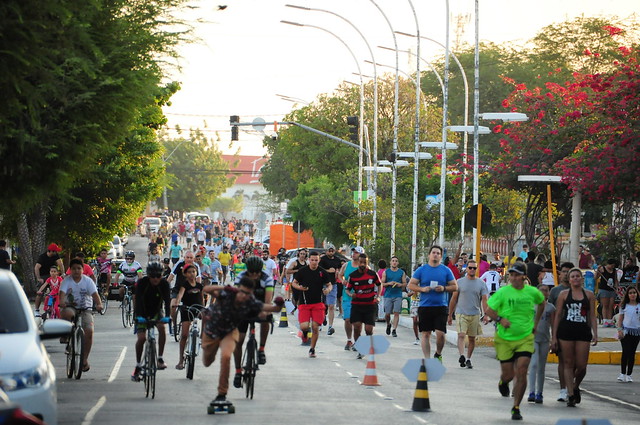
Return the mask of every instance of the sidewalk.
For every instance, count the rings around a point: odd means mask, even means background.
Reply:
[[[619,365],[621,360],[621,346],[619,341],[615,337],[617,330],[614,328],[605,328],[599,325],[598,330],[598,344],[591,347],[588,364],[608,364]],[[476,338],[476,346],[493,346],[493,341],[495,330],[494,324],[482,325],[483,335]],[[457,346],[458,334],[455,323],[447,327],[446,340],[452,345]],[[404,314],[400,316],[400,326],[411,329],[413,325],[411,316]],[[558,357],[554,354],[548,354],[548,363],[558,363]],[[640,353],[636,353],[636,364],[640,364]]]

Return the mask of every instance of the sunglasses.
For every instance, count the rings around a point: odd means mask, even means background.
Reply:
[[[157,274],[153,273],[155,274],[149,274],[148,277],[151,278],[161,278],[161,274]]]
[[[467,269],[474,270],[478,269],[476,268],[478,267],[467,267]]]

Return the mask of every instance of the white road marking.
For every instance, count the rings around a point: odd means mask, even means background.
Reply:
[[[393,406],[400,410],[404,410],[405,409],[401,406],[395,403],[394,402]]]
[[[588,390],[581,388],[581,393],[587,393],[602,399],[623,405],[629,407],[640,410],[640,406],[635,404],[629,403],[622,400],[601,394]],[[559,382],[558,379],[546,377],[549,381]]]
[[[123,362],[126,354],[127,349],[126,345],[122,350],[120,355],[116,362],[108,379],[108,382],[111,382],[115,380]]]
[[[98,401],[87,413],[82,423],[82,425],[91,425],[92,422],[94,418],[97,413],[106,402],[106,396],[103,395]]]
[[[385,395],[381,393],[378,391],[374,391],[375,394],[381,398],[385,398]]]
[[[428,421],[416,415],[412,416],[417,420],[422,423],[428,423]]]

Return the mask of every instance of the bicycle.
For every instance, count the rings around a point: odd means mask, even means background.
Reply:
[[[143,323],[147,325],[146,332],[146,340],[143,353],[141,372],[144,384],[145,397],[148,398],[150,394],[153,400],[155,397],[155,388],[157,368],[157,353],[155,332],[157,323],[168,323],[168,317],[165,322],[164,318],[159,321],[138,317],[137,319],[138,323]]]
[[[181,338],[181,324],[180,309],[178,305],[176,308],[176,314],[175,312],[176,319],[174,320],[172,319],[169,325],[170,329],[173,334],[173,335],[175,342],[179,342]]]
[[[249,336],[246,344],[242,362],[242,384],[245,389],[246,398],[253,399],[256,373],[259,369],[257,362],[258,352],[258,343],[255,336],[255,323],[258,322],[262,323],[269,322],[269,319],[254,318],[249,320]],[[271,318],[271,334],[273,331],[273,321]]]
[[[186,374],[187,379],[193,379],[196,358],[199,353],[201,344],[200,340],[201,336],[201,318],[200,313],[205,307],[197,304],[190,306],[186,309],[191,325],[189,330],[188,337],[185,347],[184,357]]]
[[[43,323],[48,319],[55,319],[59,318],[59,312],[57,312],[55,308],[55,304],[57,297],[57,295],[52,296],[50,292],[45,299],[44,305],[44,309],[43,313],[41,317]]]
[[[66,348],[66,353],[67,357],[66,362],[66,370],[67,378],[75,377],[75,379],[80,379],[82,375],[83,370],[84,338],[84,330],[81,321],[82,312],[89,310],[92,312],[93,308],[86,308],[82,309],[76,308],[75,311],[72,328]]]
[[[124,284],[125,292],[120,306],[121,310],[122,320],[123,325],[125,328],[133,326],[133,315],[132,296],[128,286]]]

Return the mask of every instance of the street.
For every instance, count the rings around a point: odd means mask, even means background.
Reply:
[[[300,346],[295,320],[290,315],[288,328],[279,328],[277,322],[267,344],[267,364],[257,373],[254,400],[245,399],[243,390],[230,387],[228,397],[236,407],[235,415],[218,414],[211,416],[206,414],[206,406],[216,395],[219,364],[217,360],[210,368],[204,368],[198,358],[193,382],[185,378],[185,372],[174,369],[178,359],[178,343],[168,338],[164,357],[169,367],[157,375],[156,399],[145,399],[142,383],[131,382],[130,377],[135,365],[134,338],[131,328],[123,329],[117,302],[111,301],[106,316],[96,315],[94,343],[90,358],[91,369],[80,380],[68,379],[64,376],[65,361],[64,346],[56,340],[45,342],[58,373],[59,424],[65,425],[118,424],[206,424],[215,423],[270,424],[325,423],[339,424],[356,423],[510,424],[511,399],[501,397],[497,388],[499,366],[492,347],[478,347],[473,357],[474,369],[459,368],[457,350],[448,343],[444,350],[443,361],[447,371],[441,381],[428,383],[431,412],[411,412],[416,383],[407,381],[401,370],[407,360],[421,357],[420,347],[413,345],[412,330],[400,327],[398,338],[386,337],[392,345],[387,352],[375,357],[377,376],[381,386],[372,388],[361,385],[368,357],[357,361],[356,353],[343,350],[345,342],[342,319],[336,319],[336,333],[332,336],[320,335],[316,359],[307,358],[308,348]],[[626,384],[616,382],[619,365],[589,365],[583,388],[582,403],[575,409],[557,401],[556,364],[548,364],[544,404],[538,405],[523,402],[521,409],[526,423],[553,424],[561,418],[606,418],[616,425],[637,423],[640,416],[639,382]],[[131,238],[129,249],[136,249],[138,258],[145,257],[142,239]],[[374,334],[384,336],[384,327],[378,324]]]

